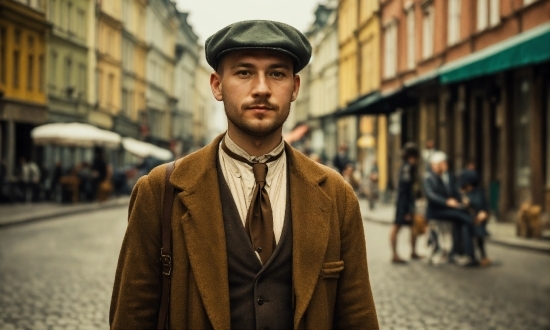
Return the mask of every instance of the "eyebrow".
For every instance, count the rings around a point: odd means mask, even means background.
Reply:
[[[248,68],[253,68],[256,66],[251,63],[245,62],[237,62],[230,68],[233,69],[241,67]],[[275,63],[270,65],[269,64],[269,69],[277,69],[279,68],[284,69],[291,70],[290,66],[284,63]]]

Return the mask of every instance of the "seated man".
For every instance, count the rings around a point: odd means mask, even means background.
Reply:
[[[475,266],[478,264],[475,258],[472,240],[473,220],[471,216],[467,211],[464,205],[459,202],[460,196],[456,184],[455,177],[448,170],[448,165],[445,153],[441,152],[435,152],[430,159],[430,164],[431,170],[426,173],[423,184],[428,203],[426,213],[427,219],[434,219],[453,222],[459,228],[463,242],[465,254],[470,257],[470,261],[466,266]],[[453,260],[453,254],[456,253],[456,247],[458,242],[454,242],[452,251],[449,259]]]

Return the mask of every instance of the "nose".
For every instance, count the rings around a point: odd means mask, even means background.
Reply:
[[[270,87],[268,81],[268,76],[267,78],[265,74],[258,74],[254,82],[254,87],[252,92],[252,96],[255,98],[268,98],[271,96],[271,92]]]

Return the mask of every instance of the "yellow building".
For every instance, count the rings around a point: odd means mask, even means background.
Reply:
[[[44,2],[32,2],[29,6],[26,1],[0,0],[0,158],[6,160],[7,174],[8,180],[12,177],[17,160],[21,157],[32,158],[38,158],[33,153],[30,131],[36,126],[47,122],[48,116],[46,105],[47,101],[45,86],[46,36],[50,26],[47,22]]]
[[[358,57],[359,87],[360,96],[366,96],[379,90],[381,81],[380,74],[380,22],[377,13],[379,9],[379,2],[376,0],[361,0],[359,4],[359,28],[357,32],[359,45],[358,46],[359,55]],[[360,132],[361,136],[360,141],[365,143],[365,147],[362,148],[363,169],[367,171],[373,166],[373,162],[376,161],[379,172],[379,187],[381,191],[386,190],[388,178],[388,174],[387,153],[388,149],[387,140],[387,130],[388,124],[386,115],[363,115],[360,120]]]
[[[359,96],[359,91],[358,50],[358,41],[356,33],[358,28],[359,10],[359,0],[339,0],[338,14],[339,71],[339,108],[345,108],[347,104],[355,99]],[[351,159],[357,159],[357,149],[356,144],[358,135],[357,132],[357,118],[353,116],[338,118],[337,125],[337,139],[339,145],[346,144],[349,148],[349,155]]]
[[[99,8],[97,20],[98,22],[97,48],[98,52],[97,61],[97,79],[98,103],[95,108],[90,112],[88,120],[92,124],[105,129],[113,129],[114,117],[119,114],[121,107],[121,52],[122,34],[121,1],[103,1],[99,3]]]
[[[146,59],[148,50],[148,46],[145,41],[146,29],[146,17],[147,1],[143,0],[122,0],[122,23],[123,21],[122,42],[121,112],[116,116],[113,130],[121,135],[135,138],[139,138],[139,113],[145,111],[146,77]]]

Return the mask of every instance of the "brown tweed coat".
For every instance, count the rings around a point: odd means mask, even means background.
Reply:
[[[369,281],[364,232],[358,202],[351,187],[335,172],[310,160],[286,144],[289,163],[290,192],[293,227],[293,276],[295,295],[294,329],[379,329]],[[178,161],[169,181],[181,191],[174,199],[172,220],[173,258],[170,315],[170,329],[230,329],[230,317],[226,246],[216,166],[218,147],[221,135],[208,146]],[[115,280],[110,312],[111,329],[155,329],[161,296],[161,266],[159,258],[161,245],[160,224],[166,165],[158,167],[140,179],[133,190],[129,208],[129,222],[121,250]]]

